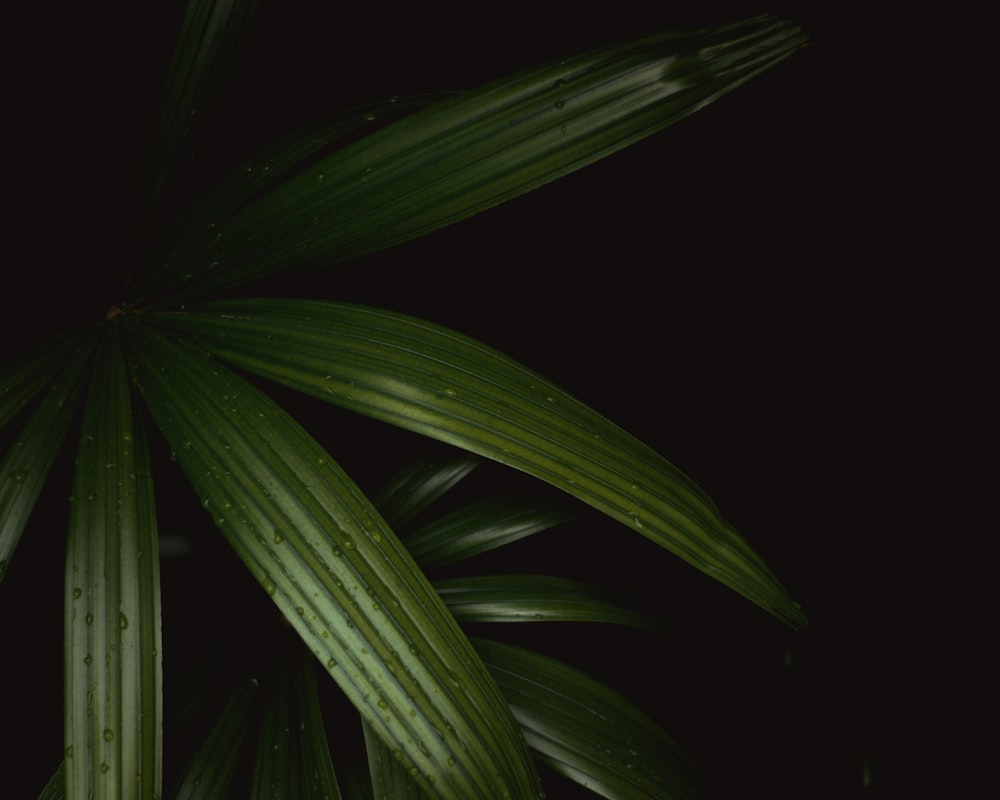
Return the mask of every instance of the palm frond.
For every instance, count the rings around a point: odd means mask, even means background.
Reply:
[[[279,300],[237,300],[206,304],[198,312],[145,314],[143,320],[198,337],[198,346],[250,371],[332,403],[445,442],[531,474],[563,490],[625,524],[787,622],[804,625],[805,616],[760,557],[722,517],[712,500],[691,480],[657,453],[548,381],[500,353],[458,333],[396,313],[346,304]]]
[[[215,522],[247,567],[371,727],[417,771],[417,780],[443,797],[493,797],[506,790],[513,796],[532,796],[537,790],[537,778],[518,729],[488,673],[426,579],[390,529],[329,455],[268,397],[201,352],[133,328],[134,375],[157,423]]]
[[[162,791],[161,688],[159,578],[156,522],[147,452],[133,419],[128,381],[117,329],[110,328],[99,347],[83,416],[74,478],[65,575],[65,678],[66,792],[71,798],[92,793],[109,797],[160,798]]]
[[[234,214],[232,201],[221,197],[217,215],[193,237],[170,249],[170,259],[135,304],[146,309],[175,306],[299,263],[339,263],[427,233],[470,216],[566,175],[656,132],[706,106],[794,53],[807,39],[795,24],[765,16],[692,34],[664,33],[602,49],[497,81],[407,117],[294,172],[292,176]]]

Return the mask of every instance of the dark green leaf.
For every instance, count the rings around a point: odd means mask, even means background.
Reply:
[[[464,577],[433,582],[435,588],[454,616],[461,622],[510,622],[575,621],[613,623],[648,628],[658,627],[659,623],[646,615],[625,608],[599,589],[579,582],[545,575],[491,575]]]
[[[623,696],[583,673],[551,658],[518,647],[475,638],[474,643],[503,691],[524,731],[529,744],[543,763],[604,797],[620,800],[677,800],[696,796],[697,775],[688,756],[665,732]]]
[[[171,253],[171,267],[138,303],[144,307],[168,307],[303,262],[339,263],[439,229],[524,193],[600,159],[658,131],[709,104],[794,53],[807,38],[795,25],[766,16],[691,34],[661,33],[534,69],[463,94],[394,123],[301,170],[248,205]]]
[[[373,499],[374,504],[390,525],[397,529],[412,519],[471,472],[481,460],[466,453],[438,461],[424,460],[410,464],[394,475]]]
[[[711,499],[677,468],[642,443],[542,377],[484,345],[452,331],[396,313],[346,304],[283,300],[237,300],[207,304],[199,312],[146,314],[150,321],[199,336],[200,346],[246,369],[332,403],[423,434],[527,472],[579,498],[654,541],[782,619],[804,625],[804,615],[760,557],[722,517]]]
[[[135,375],[156,420],[211,515],[248,568],[372,728],[417,771],[417,778],[428,792],[441,797],[495,797],[505,791],[516,797],[531,797],[537,790],[537,778],[515,722],[486,670],[426,579],[370,503],[320,446],[271,400],[221,365],[191,349],[142,332],[134,326]]]
[[[404,543],[417,562],[425,569],[447,565],[502,546],[538,532],[548,529],[569,519],[571,515],[565,505],[548,501],[505,498],[490,498],[478,501],[438,519],[415,531],[404,539]]]
[[[73,351],[73,358],[65,363],[57,361],[58,370],[54,379],[0,463],[0,582],[2,580],[25,525],[59,452],[79,404],[82,395],[81,376],[88,363],[93,346],[92,342]]]

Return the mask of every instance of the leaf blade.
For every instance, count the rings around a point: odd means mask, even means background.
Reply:
[[[764,562],[722,516],[706,493],[666,459],[550,382],[491,348],[446,328],[389,311],[339,303],[279,300],[234,300],[205,304],[197,312],[149,314],[149,322],[198,336],[201,345],[235,365],[318,398],[473,452],[531,474],[573,495],[657,543],[791,625],[806,625],[805,616]]]
[[[656,724],[620,694],[582,672],[559,661],[523,648],[475,637],[474,643],[494,675],[524,728],[529,744],[543,763],[604,797],[620,800],[635,800],[692,798],[696,796],[697,773],[688,755]]]
[[[794,24],[770,17],[761,17],[686,35],[669,32],[639,39],[505,78],[405,118],[311,165],[227,219],[216,220],[217,228],[174,252],[173,274],[164,273],[139,303],[146,308],[166,308],[301,263],[337,264],[431,232],[506,201],[596,161],[666,127],[710,103],[793,54],[807,39]],[[179,274],[186,276],[184,286],[176,288]]]
[[[425,790],[440,797],[493,797],[497,791],[527,797],[535,792],[537,779],[519,732],[491,678],[425,578],[367,500],[317,443],[265,395],[198,351],[140,331],[136,325],[133,370],[153,415],[227,539],[291,624],[377,734],[403,753]]]
[[[110,329],[99,346],[85,407],[74,476],[65,573],[65,728],[67,796],[93,794],[110,798],[154,798],[162,795],[162,668],[160,658],[159,580],[155,518],[146,452],[132,418],[130,394],[117,330]]]

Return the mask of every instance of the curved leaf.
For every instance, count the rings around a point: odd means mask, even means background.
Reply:
[[[465,477],[480,463],[480,459],[465,453],[438,461],[425,460],[408,465],[394,475],[373,499],[374,504],[389,524],[396,528],[411,520]]]
[[[794,24],[769,17],[759,18],[690,34],[660,33],[505,78],[405,118],[305,168],[229,218],[216,220],[212,232],[174,250],[172,265],[136,304],[145,308],[164,308],[303,262],[338,263],[433,231],[503,202],[578,169],[662,129],[710,103],[794,53],[807,39]]]
[[[187,5],[167,79],[157,131],[147,166],[150,210],[156,204],[176,162],[178,153],[184,145],[206,95],[218,88],[232,62],[256,0],[190,0]]]
[[[161,797],[162,785],[160,600],[155,516],[146,449],[132,418],[129,386],[116,329],[112,327],[99,347],[83,416],[73,487],[65,576],[65,731],[67,796],[140,799]]]
[[[94,344],[90,341],[76,349],[68,363],[53,362],[59,368],[54,379],[0,463],[0,582],[2,580],[22,532],[61,448],[82,396],[81,376],[88,363]]]
[[[434,587],[456,619],[461,622],[517,622],[572,621],[613,623],[645,628],[658,628],[660,623],[648,616],[621,606],[608,595],[595,587],[575,581],[544,575],[487,575],[434,581]]]
[[[441,327],[392,312],[347,304],[281,300],[234,300],[207,304],[197,312],[149,314],[149,321],[197,335],[201,346],[241,367],[327,401],[468,450],[532,474],[564,490],[641,533],[780,618],[794,624],[804,624],[806,618],[762,560],[722,517],[709,497],[685,475],[650,448],[540,376],[485,345]]]
[[[543,500],[489,498],[475,502],[440,518],[406,536],[404,543],[417,562],[425,569],[447,565],[500,547],[535,533],[548,529],[569,519],[571,515],[565,505]]]
[[[591,677],[554,659],[514,646],[476,638],[473,642],[486,663],[523,727],[527,741],[543,763],[604,797],[620,800],[673,800],[696,797],[697,774],[688,756],[665,732],[624,697]]]
[[[519,731],[495,685],[466,639],[414,562],[365,497],[315,441],[265,395],[200,352],[151,334],[133,325],[134,374],[155,419],[215,521],[241,559],[379,737],[401,752],[425,790],[438,797],[532,797],[537,791],[537,779]]]

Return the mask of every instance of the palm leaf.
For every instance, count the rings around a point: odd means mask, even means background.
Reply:
[[[171,306],[304,262],[339,263],[427,233],[470,216],[568,174],[656,132],[707,105],[795,52],[806,40],[796,25],[767,16],[691,34],[664,33],[618,45],[506,78],[438,104],[384,128],[301,169],[250,204],[233,213],[231,201],[221,197],[216,216],[193,237],[166,247],[171,257],[135,304],[145,308]]]
[[[617,800],[674,800],[696,796],[696,774],[688,756],[667,734],[623,696],[580,671],[548,657],[511,645],[475,638],[474,643],[510,704],[525,733],[527,741],[539,759],[553,769],[605,797]]]
[[[399,471],[387,482],[373,499],[375,505],[386,520],[396,529],[410,521],[465,477],[480,463],[479,459],[467,453],[461,454],[437,461],[424,460],[411,463]]]
[[[236,773],[244,738],[247,732],[249,714],[257,687],[255,682],[247,681],[237,686],[230,696],[199,747],[185,766],[173,796],[177,800],[213,800],[228,796]]]
[[[132,419],[129,387],[116,327],[109,329],[99,349],[83,416],[74,480],[65,577],[65,638],[66,792],[72,798],[92,793],[105,798],[156,798],[162,795],[161,687],[159,582],[155,514],[145,445]]]
[[[58,357],[50,362],[43,358],[43,363],[54,368],[54,379],[0,463],[0,582],[2,580],[25,525],[60,450],[82,395],[81,375],[88,364],[93,345],[92,339],[73,351],[72,358],[64,362]],[[16,385],[27,386],[30,382],[18,380]]]
[[[198,336],[200,346],[246,369],[332,403],[451,444],[527,472],[579,498],[664,547],[782,619],[804,625],[804,615],[758,555],[720,515],[713,502],[691,480],[654,451],[548,381],[492,349],[452,331],[396,313],[345,304],[278,300],[239,300],[206,304],[199,312],[146,314],[148,321]]]
[[[571,518],[571,514],[564,504],[551,501],[504,497],[479,500],[431,522],[406,536],[404,543],[413,557],[425,570],[450,564],[500,547],[538,532],[546,530]]]
[[[576,581],[545,575],[486,575],[434,581],[434,587],[458,622],[510,622],[575,621],[613,623],[645,628],[659,627],[659,623],[647,615],[625,608],[599,589]]]
[[[302,754],[303,783],[305,800],[342,800],[331,757],[322,715],[313,657],[304,647],[299,647],[300,654],[298,674],[298,694],[300,750]]]
[[[143,332],[137,324],[133,329],[136,380],[156,420],[208,510],[242,560],[378,736],[400,753],[425,789],[441,797],[534,796],[538,781],[519,731],[488,673],[426,579],[373,507],[320,446],[266,396],[200,352]]]
[[[178,155],[188,141],[202,104],[210,93],[217,90],[232,64],[242,34],[245,30],[256,0],[190,0],[187,4],[169,71],[161,109],[161,115],[147,166],[148,202],[150,211],[155,206],[176,164]]]

